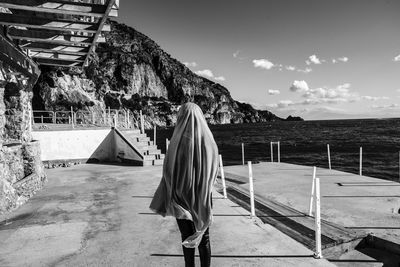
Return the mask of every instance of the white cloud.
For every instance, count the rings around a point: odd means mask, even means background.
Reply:
[[[225,81],[225,78],[222,76],[215,76],[213,72],[212,71],[208,69],[204,69],[204,70],[195,71],[195,75],[196,74],[200,76],[203,76],[204,77],[213,79],[217,81]]]
[[[393,61],[397,61],[395,62],[400,61],[400,54],[396,56],[395,56],[393,60]]]
[[[320,60],[315,54],[310,56],[309,57],[307,61],[306,59],[306,64],[309,65],[312,63],[315,64],[322,64],[323,60]]]
[[[233,57],[236,58],[239,56],[240,50],[237,50],[237,51],[233,53]]]
[[[290,66],[286,66],[285,68],[290,71],[294,71],[297,69],[293,66],[289,65]]]
[[[269,70],[273,67],[274,67],[274,64],[268,60],[266,59],[255,59],[252,61],[254,65],[254,67],[259,68],[261,68]]]
[[[196,67],[197,65],[197,63],[195,62],[183,62],[183,64],[187,67]]]
[[[383,100],[385,100],[390,99],[388,97],[384,96],[377,97],[371,96],[362,96],[361,98],[365,100],[374,101]]]
[[[299,81],[295,80],[290,88],[291,91],[296,92],[302,93],[302,96],[307,99],[296,104],[311,105],[323,103],[332,103],[349,102],[353,102],[359,100],[358,95],[349,91],[351,84],[347,83],[337,86],[333,88],[324,87],[316,88],[309,88],[308,84],[304,81]]]
[[[399,104],[390,104],[388,105],[372,105],[371,107],[375,109],[398,109],[400,107]]]
[[[304,68],[306,69],[297,69],[298,72],[307,73],[313,72],[312,71],[312,69],[308,67]]]
[[[279,90],[275,90],[269,89],[268,92],[269,95],[276,95],[280,94],[280,91]]]
[[[344,56],[342,57],[336,58],[332,58],[331,60],[333,64],[335,64],[341,62],[346,62],[350,59],[348,57]]]
[[[217,81],[225,81],[226,80],[223,76],[220,76],[213,78]]]
[[[295,80],[290,88],[291,91],[296,92],[306,92],[309,90],[308,83],[307,85],[306,81],[302,80],[302,81]]]
[[[195,71],[195,75],[196,73],[197,75],[205,77],[212,78],[214,77],[214,75],[212,71],[208,69],[203,70]]]

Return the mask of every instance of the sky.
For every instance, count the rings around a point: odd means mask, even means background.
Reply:
[[[300,116],[308,120],[323,119],[380,118],[400,117],[400,0],[248,0],[121,0],[118,21],[133,27],[151,38],[173,57],[185,64],[194,72],[226,87],[235,100],[248,103],[259,109],[271,111],[282,118],[289,115]]]

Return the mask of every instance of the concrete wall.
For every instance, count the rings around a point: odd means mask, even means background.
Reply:
[[[105,161],[113,156],[115,152],[113,146],[114,141],[113,132],[109,129],[101,129],[97,130],[76,130],[54,131],[34,131],[32,134],[34,140],[39,140],[41,145],[41,155],[42,161],[62,160],[71,159],[84,159],[95,158],[101,161]]]

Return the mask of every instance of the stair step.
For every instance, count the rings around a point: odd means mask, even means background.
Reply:
[[[157,149],[153,149],[149,150],[142,150],[142,154],[145,155],[156,155],[161,154],[161,150]]]

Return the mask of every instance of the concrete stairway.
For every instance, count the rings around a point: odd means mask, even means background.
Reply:
[[[121,132],[126,139],[128,141],[140,152],[143,157],[143,166],[156,165],[162,165],[165,155],[161,153],[161,150],[157,148],[157,145],[152,141],[150,139],[146,134],[141,134],[139,130],[122,130]]]

